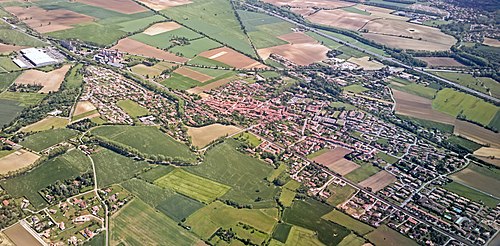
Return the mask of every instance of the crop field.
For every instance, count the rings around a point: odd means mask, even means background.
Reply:
[[[359,183],[360,186],[371,188],[372,192],[376,192],[382,189],[388,185],[396,181],[398,179],[397,178],[388,172],[384,170],[382,170]]]
[[[289,190],[285,188],[283,189],[282,190],[279,199],[279,200],[283,206],[288,207],[290,207],[292,204],[296,194],[294,191]]]
[[[198,86],[194,88],[192,88],[186,91],[192,94],[198,94],[198,95],[204,92],[209,91],[229,83],[234,80],[235,80],[235,77],[227,77],[229,78],[220,79],[218,80],[202,86]]]
[[[198,201],[182,195],[175,193],[173,196],[159,203],[156,207],[156,209],[165,214],[177,222],[181,222],[183,221],[198,210],[204,207],[204,204]]]
[[[375,42],[395,48],[409,50],[414,50],[437,51],[448,51],[453,44],[445,43],[447,44],[436,43],[415,39],[406,38],[375,33],[363,33],[362,36]]]
[[[292,226],[291,230],[290,230],[286,245],[307,246],[320,246],[325,245],[325,244],[318,240],[317,236],[315,231],[314,231],[297,226]]]
[[[76,136],[77,136],[78,132],[64,128],[59,129],[54,129],[44,131],[30,135],[24,138],[20,143],[24,147],[31,149],[35,151],[41,151],[47,148],[67,140]]]
[[[311,160],[326,166],[331,164],[337,161],[342,159],[345,155],[347,155],[353,151],[340,147],[337,147],[333,149],[327,149],[321,150],[310,156],[309,158],[313,158]]]
[[[196,127],[188,127],[187,133],[191,138],[193,145],[199,148],[202,148],[209,144],[213,141],[221,137],[230,135],[238,132],[242,129],[234,126],[229,126],[218,124],[213,124],[207,126],[195,128]]]
[[[348,61],[357,65],[364,69],[369,71],[372,70],[377,70],[382,69],[385,65],[379,62],[374,60],[369,60],[371,59],[367,56],[359,58],[353,57],[349,58]]]
[[[168,174],[154,181],[154,184],[164,188],[169,188],[187,196],[208,204],[209,203],[222,196],[231,189],[230,187],[195,175],[180,169],[176,169]]]
[[[2,99],[0,97],[0,103],[3,107],[0,107],[0,126],[6,125],[16,118],[17,116],[24,108],[20,106],[18,102],[15,101]]]
[[[370,51],[383,56],[390,56],[384,50],[365,44],[353,38],[339,33],[326,31],[322,30],[321,32],[328,35],[332,36],[344,41],[355,45],[359,47]],[[353,57],[362,57],[368,55],[341,44],[313,33],[307,32],[307,34],[319,41],[324,42],[322,43],[330,48],[343,51],[346,53],[348,53],[344,51],[350,51],[350,53],[357,54]],[[345,57],[346,60],[351,57]]]
[[[370,177],[380,171],[380,169],[368,163],[365,163],[360,167],[346,175],[345,178],[357,183],[362,181]]]
[[[199,54],[206,51],[214,49],[219,48],[223,45],[210,39],[205,37],[194,40],[188,42],[190,43],[186,45],[175,46],[168,50],[172,53],[178,54],[184,57],[193,58],[197,56]]]
[[[173,22],[165,22],[163,23],[158,23],[147,29],[142,33],[137,34],[130,37],[130,38],[150,46],[155,47],[161,49],[166,49],[174,45],[174,42],[170,41],[173,39],[180,38],[185,38],[188,40],[194,40],[202,38],[203,36],[185,27],[179,25],[177,28],[170,30],[167,29],[166,25],[161,25],[171,23]],[[151,33],[159,33],[152,36]],[[160,30],[169,30],[167,31],[160,32]],[[172,25],[167,25],[173,29]]]
[[[122,23],[118,23],[119,27],[122,27],[119,30],[129,33],[138,32],[136,31],[141,30],[147,27],[152,23],[153,23],[165,20],[165,18],[159,15],[154,15],[146,17],[132,20],[123,22]]]
[[[183,159],[187,161],[194,161],[195,156],[185,144],[178,142],[155,127],[149,126],[102,126],[91,131],[92,134],[105,137],[111,140],[116,141],[136,149],[141,152],[146,154],[170,156],[170,157]]]
[[[493,47],[500,47],[500,42],[499,40],[486,37],[485,36],[483,44]]]
[[[413,83],[401,84],[403,83],[398,82],[397,78],[391,78],[391,82],[389,86],[394,89],[404,92],[412,94],[429,99],[433,99],[437,91],[436,89],[424,86],[419,84]]]
[[[156,180],[166,175],[171,172],[175,169],[175,167],[170,165],[158,165],[147,171],[139,175],[139,179],[140,178],[150,183],[152,183]]]
[[[469,186],[480,190],[493,195],[500,198],[500,191],[496,188],[500,186],[500,181],[499,179],[500,175],[500,171],[494,167],[483,166],[472,163],[465,169],[459,172],[452,175],[451,178],[455,181]]]
[[[351,233],[351,234],[347,236],[342,240],[338,246],[361,246],[366,244],[366,240],[364,238],[360,237],[353,233]]]
[[[137,103],[131,100],[126,99],[128,100],[123,100],[119,101],[116,103],[118,107],[119,107],[124,111],[130,116],[133,118],[135,118],[147,115],[149,114],[149,111],[148,110]]]
[[[286,242],[289,235],[290,231],[292,227],[291,225],[284,223],[278,223],[273,233],[272,237],[277,240],[283,243],[285,243]]]
[[[281,39],[277,38],[277,36],[287,34],[292,32],[294,25],[287,22],[285,22],[278,18],[261,13],[253,12],[242,10],[238,10],[237,12],[247,32],[250,39],[254,45],[257,49],[266,48],[280,45],[287,44],[287,42]]]
[[[20,131],[25,132],[35,132],[44,131],[52,129],[57,129],[66,127],[69,123],[69,121],[67,118],[63,118],[57,117],[49,116],[37,122],[27,126],[20,129]]]
[[[120,244],[131,245],[194,245],[198,240],[190,233],[177,225],[177,223],[161,213],[157,213],[155,210],[139,199],[134,199],[110,219],[111,234],[110,238],[111,244],[116,245]]]
[[[488,159],[490,159],[490,157],[494,157],[495,158],[491,161],[496,160],[500,160],[500,148],[499,148],[482,147],[472,153],[477,157],[482,157]],[[498,163],[497,166],[499,166]],[[493,163],[495,163],[494,161]]]
[[[342,88],[343,91],[346,91],[352,93],[359,94],[363,92],[369,91],[370,90],[362,86],[357,84],[353,84]]]
[[[386,226],[387,225],[382,225],[372,232],[367,235],[366,238],[376,245],[397,246],[403,245],[408,246],[417,246],[418,244],[414,241],[406,237],[394,230]]]
[[[500,143],[497,141],[500,137],[500,133],[497,133],[474,124],[466,121],[458,120],[455,123],[454,133],[458,135],[471,140],[485,145],[489,145],[493,147],[500,147]]]
[[[464,67],[465,65],[459,62],[453,58],[447,57],[417,57],[417,59],[421,60],[426,62],[428,67],[434,68],[435,67]]]
[[[42,163],[32,170],[19,176],[9,179],[0,182],[0,186],[6,190],[10,194],[15,197],[26,197],[36,209],[46,205],[45,201],[38,192],[58,180],[63,180],[75,177],[91,170],[91,164],[89,159],[80,150],[72,150],[60,156]]]
[[[432,105],[434,103],[429,99],[425,98],[405,92],[393,89],[393,95],[396,101],[396,112],[401,115],[409,116],[421,119],[427,120],[434,121],[446,124],[454,124],[455,118],[449,115],[439,111],[435,110]]]
[[[186,67],[181,67],[177,69],[173,72],[197,81],[203,83],[212,79],[214,78],[210,76],[191,69]]]
[[[278,221],[278,211],[276,208],[268,209],[239,209],[226,205],[219,201],[216,201],[192,214],[186,221],[186,225],[191,226],[193,232],[202,238],[207,239],[221,227],[227,229],[235,226],[239,223],[243,223],[248,225],[267,234],[271,234],[274,226]]]
[[[351,30],[356,31],[360,29],[376,17],[368,15],[362,14],[354,13],[350,11],[346,11],[343,9],[336,9],[332,10],[322,10],[312,15],[305,17],[311,22],[329,26]]]
[[[40,156],[31,152],[22,149],[20,150],[12,153],[6,156],[0,158],[0,174],[8,174],[9,172],[18,170],[24,167],[26,167],[32,164],[40,158]]]
[[[471,153],[476,151],[481,148],[482,148],[482,145],[459,136],[453,135],[448,138],[447,141],[453,144],[455,144],[462,147],[466,149]]]
[[[169,22],[164,22],[155,24],[147,28],[143,33],[147,35],[153,36],[167,32],[179,29],[180,28],[182,28],[182,26],[175,22],[167,21]]]
[[[480,202],[481,202],[485,205],[490,207],[491,208],[495,208],[500,201],[500,200],[495,198],[476,190],[456,182],[452,182],[447,184],[442,188],[444,188],[459,195],[467,198],[473,201]]]
[[[331,221],[335,223],[343,226],[361,235],[364,235],[374,230],[376,228],[374,228],[369,225],[355,219],[337,210],[334,210],[329,213],[321,217],[323,218],[323,219]]]
[[[168,8],[192,3],[191,0],[170,0],[166,1],[148,0],[138,0],[138,1],[152,9],[156,11],[158,11],[163,10]]]
[[[12,45],[0,43],[0,54],[8,54],[14,51],[17,51],[25,48],[27,47],[22,46]]]
[[[335,206],[341,204],[351,197],[356,191],[351,185],[338,186],[334,184],[332,184],[327,187],[327,189],[332,195],[328,198],[326,202],[330,205]]]
[[[244,33],[229,2],[224,0],[205,1],[203,0],[192,0],[193,3],[187,5],[183,5],[162,10],[167,16],[178,22],[202,33],[216,40],[221,43],[227,44],[228,46],[245,54],[255,57],[256,55],[254,50],[252,47],[248,38]]]
[[[112,184],[115,184],[132,178],[135,174],[139,172],[144,168],[149,165],[145,162],[135,161],[131,159],[118,154],[107,149],[101,149],[96,153],[92,154],[91,156],[94,161],[96,170],[96,174],[99,178],[98,183],[99,187],[106,187]]]
[[[343,227],[323,219],[321,217],[330,212],[332,208],[313,199],[309,199],[304,201],[300,200],[294,202],[291,208],[286,208],[283,215],[283,220],[287,223],[315,231],[319,240],[324,244],[329,245],[337,245],[345,237],[350,234],[350,231]],[[288,240],[290,240],[290,235]]]
[[[476,97],[448,88],[438,91],[436,98],[432,101],[432,107],[435,109],[453,116],[463,115],[467,119],[485,126],[490,125],[495,125],[500,124],[500,119],[499,122],[492,122],[496,119],[495,116],[499,110],[499,108],[490,103]]]
[[[470,74],[462,73],[448,72],[444,72],[438,71],[440,72],[432,72],[438,76],[459,84],[468,87],[477,91],[492,95],[497,98],[500,98],[500,82],[494,80],[494,79],[486,77],[474,77]]]
[[[220,62],[221,63],[226,64],[232,67],[243,69],[262,68],[266,68],[266,66],[255,60],[227,47],[218,48],[200,53],[199,56],[203,57]]]
[[[13,226],[9,228],[4,231],[5,234],[14,245],[25,245],[42,246],[42,244],[28,231],[19,223],[18,223]]]
[[[39,47],[43,47],[47,45],[47,44],[40,40],[34,38],[18,30],[11,29],[11,26],[1,21],[0,26],[0,41],[1,39],[3,44],[7,44],[19,46]],[[2,53],[4,52],[3,50]]]
[[[14,72],[20,70],[20,69],[9,57],[5,56],[0,56],[0,72]]]
[[[17,102],[19,106],[24,107],[28,107],[39,103],[47,96],[44,94],[37,93],[19,92],[15,92],[5,91],[0,94],[0,99],[8,100]]]
[[[147,9],[142,6],[131,0],[109,0],[105,1],[95,0],[77,0],[78,2],[82,2],[82,3],[99,7],[110,10],[119,12],[125,14],[130,14],[148,11]]]
[[[152,66],[147,66],[143,64],[139,64],[132,67],[131,70],[135,73],[141,75],[145,77],[154,78],[160,75],[164,71],[174,66],[172,65],[174,64],[163,62],[158,63]]]
[[[128,53],[130,54],[144,56],[166,61],[182,63],[186,62],[187,60],[186,58],[180,57],[168,52],[148,45],[135,40],[130,38],[125,38],[118,41],[117,45],[113,46],[112,49],[116,49],[122,52]]]
[[[1,92],[8,88],[15,80],[21,73],[22,72],[12,72],[8,73],[2,73],[2,75],[0,79],[0,92]]]
[[[195,80],[185,76],[176,73],[172,73],[169,78],[161,82],[161,84],[171,89],[178,90],[187,90],[197,86],[201,86],[201,83]]]
[[[205,160],[202,164],[186,168],[188,171],[226,185],[231,186],[232,189],[221,198],[232,200],[241,204],[252,204],[256,207],[271,207],[275,205],[274,197],[278,194],[279,189],[268,183],[265,179],[273,170],[271,166],[259,160],[243,154],[236,150],[238,144],[235,140],[229,139],[224,143],[220,144],[211,149],[206,153]],[[260,196],[261,201],[254,201]]]

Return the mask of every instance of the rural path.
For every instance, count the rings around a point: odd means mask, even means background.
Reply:
[[[438,81],[449,85],[458,89],[487,100],[492,102],[496,105],[500,105],[500,99],[491,96],[475,90],[469,88],[437,76],[424,70],[423,68],[418,68],[411,66],[405,64],[391,57],[386,57],[355,45],[335,37],[324,33],[317,29],[300,23],[289,19],[280,15],[275,12],[271,12],[261,8],[245,2],[245,5],[251,8],[265,13],[288,22],[324,37],[354,49],[365,53],[377,58],[382,61],[388,61],[415,72],[432,78]]]
[[[106,234],[105,235],[105,245],[108,246],[109,244],[109,224],[108,207],[104,200],[100,197],[99,193],[97,177],[96,171],[95,164],[92,157],[89,155],[87,155],[92,165],[94,180],[94,187],[93,191],[97,197],[101,202],[105,210],[105,223],[104,228],[103,228]]]

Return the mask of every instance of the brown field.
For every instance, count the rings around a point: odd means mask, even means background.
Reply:
[[[459,62],[452,58],[448,57],[417,57],[417,59],[427,62],[429,68],[430,67],[465,67],[465,65]]]
[[[188,4],[193,2],[189,0],[137,0],[152,9],[156,10],[157,11],[163,10],[168,8],[178,6]]]
[[[197,127],[189,127],[187,132],[191,139],[193,145],[199,148],[203,148],[209,144],[213,141],[221,137],[232,135],[242,130],[235,126],[230,126],[219,124],[213,124],[207,126],[201,127],[195,128]]]
[[[339,160],[343,159],[345,155],[346,155],[352,152],[352,151],[341,147],[337,147],[324,153],[312,159],[312,161],[316,162],[323,165],[328,166]]]
[[[25,48],[27,47],[21,46],[17,46],[11,45],[0,43],[0,54],[3,53],[11,53],[11,52],[20,50]]]
[[[47,10],[35,6],[25,7],[20,7],[14,6],[12,7],[5,7],[5,11],[6,10],[14,15],[24,22],[29,26],[35,30],[41,33],[45,33],[62,30],[73,28],[72,26],[78,24],[93,21],[93,17],[81,14],[71,11],[63,9]]]
[[[488,193],[495,196],[500,197],[500,189],[497,188],[500,187],[500,180],[484,175],[473,170],[468,168],[465,169],[450,176],[452,179],[459,182],[459,183],[463,183]]]
[[[413,117],[428,120],[454,125],[456,119],[446,114],[433,109],[432,106],[432,100],[404,92],[392,89],[394,97],[396,101],[396,112],[399,114]]]
[[[461,136],[469,139],[476,142],[493,147],[500,148],[500,133],[493,132],[475,124],[460,120],[456,120],[455,123],[454,133]]]
[[[347,60],[347,61],[355,64],[359,66],[365,70],[377,70],[382,69],[385,65],[375,60],[370,61],[368,56],[363,57],[359,58],[352,57]]]
[[[258,50],[258,53],[261,58],[265,60],[272,54],[277,54],[284,57],[293,62],[299,65],[309,65],[313,63],[322,61],[327,58],[326,54],[329,49],[321,44],[317,41],[303,33],[289,33],[278,37],[290,43],[288,44],[282,45],[261,49]]]
[[[97,109],[91,102],[87,101],[79,101],[76,105],[75,109],[73,113],[74,116],[78,116],[78,115],[92,111]]]
[[[500,149],[498,148],[485,147],[481,147],[481,148],[475,151],[474,154],[474,155],[479,156],[488,157],[493,156],[500,159]]]
[[[117,45],[113,46],[112,49],[117,49],[122,52],[149,57],[156,58],[162,60],[174,62],[183,63],[187,61],[187,58],[180,57],[166,51],[161,50],[157,48],[147,45],[129,38],[124,38],[119,41]]]
[[[16,245],[21,246],[27,245],[34,246],[42,246],[42,244],[31,234],[19,223],[23,223],[24,222],[20,222],[9,228],[4,231],[5,235]]]
[[[312,14],[316,12],[316,10],[311,8],[291,8],[291,11],[295,13],[303,16],[307,16]]]
[[[147,66],[143,64],[139,64],[132,67],[131,70],[135,73],[143,76],[147,76],[151,78],[159,76],[162,72],[175,66],[176,66],[176,64],[164,62],[160,62],[152,66]]]
[[[369,15],[364,15],[345,11],[341,9],[336,9],[334,10],[322,10],[312,15],[307,16],[308,20],[314,23],[325,25],[356,31],[360,29],[364,26],[371,20],[376,17]]]
[[[369,39],[381,44],[396,48],[402,49],[415,50],[438,51],[446,51],[450,49],[451,45],[434,43],[426,41],[406,38],[394,36],[380,34],[370,33],[363,33],[362,36]]]
[[[131,14],[143,12],[147,11],[147,9],[142,6],[131,0],[104,0],[106,1],[98,0],[76,0],[79,2],[90,5],[110,10],[126,14]]]
[[[170,31],[175,30],[181,27],[182,26],[175,22],[164,22],[162,23],[158,23],[153,25],[145,30],[143,33],[148,35],[152,36],[166,32]]]
[[[361,166],[357,164],[344,158],[341,158],[341,159],[334,162],[326,166],[329,168],[329,169],[343,176],[351,172],[360,167]]]
[[[500,159],[498,158],[494,158],[494,159],[487,157],[477,156],[475,157],[485,162],[496,166],[500,168]]]
[[[185,67],[181,67],[173,71],[176,73],[184,76],[195,80],[203,83],[212,79],[213,79],[213,77],[206,75],[197,71],[195,71]]]
[[[19,150],[0,159],[0,174],[6,174],[12,171],[14,171],[30,165],[40,158],[40,156],[26,150]]]
[[[500,42],[499,40],[485,37],[483,43],[483,44],[494,47],[500,47]]]
[[[245,69],[260,68],[268,68],[259,62],[240,53],[234,50],[227,47],[222,47],[215,49],[211,50],[200,53],[199,56],[200,56],[221,62],[230,66],[237,68]]]
[[[428,12],[437,14],[442,16],[446,16],[448,13],[449,12],[438,8],[425,5],[417,3],[416,3],[409,6],[408,7],[409,9],[422,10]]]
[[[373,175],[358,184],[364,187],[370,187],[374,193],[382,189],[388,185],[396,181],[398,179],[397,178],[388,172],[384,170],[381,171]]]
[[[229,83],[236,79],[233,77],[229,77],[231,78],[222,79],[208,84],[203,86],[197,87],[187,90],[188,93],[200,95],[201,94],[203,94],[203,92],[206,92],[224,85]]]
[[[2,232],[0,232],[0,245],[5,246],[17,246],[12,242],[11,242],[9,238]]]
[[[301,8],[308,8],[312,6],[319,8],[331,8],[329,9],[346,7],[355,5],[355,3],[345,2],[341,1],[321,0],[264,0],[264,2],[270,3],[279,6],[287,5],[292,7]]]
[[[44,87],[38,93],[47,93],[57,91],[59,90],[60,86],[64,80],[66,73],[70,70],[71,65],[65,65],[58,69],[48,72],[44,72],[37,70],[28,70],[24,72],[15,80],[15,84],[36,85],[40,85]]]

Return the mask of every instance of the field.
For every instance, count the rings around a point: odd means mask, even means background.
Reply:
[[[160,62],[152,66],[147,66],[143,64],[139,64],[132,67],[131,70],[135,73],[146,77],[153,78],[159,76],[164,71],[174,66],[175,65],[170,63],[164,62]]]
[[[48,72],[44,72],[37,70],[29,70],[25,71],[15,80],[15,84],[22,85],[39,85],[44,87],[38,93],[46,93],[58,91],[60,87],[64,80],[66,73],[70,70],[71,65],[65,65],[58,69]]]
[[[376,156],[381,159],[390,164],[393,164],[399,161],[399,159],[395,157],[380,151],[380,152],[377,153]]]
[[[41,102],[46,96],[45,94],[36,93],[20,92],[16,92],[4,91],[4,92],[0,94],[0,99],[8,100],[17,102],[19,106],[23,107],[27,107],[35,105]]]
[[[199,54],[206,51],[213,49],[218,48],[222,46],[221,44],[210,39],[205,37],[189,41],[189,44],[185,45],[180,45],[172,47],[172,48],[168,50],[172,53],[178,54],[184,57],[193,58],[197,56]]]
[[[480,202],[481,202],[485,205],[490,207],[491,208],[495,208],[500,201],[500,200],[483,193],[477,190],[468,187],[459,183],[455,182],[452,182],[447,184],[442,188],[444,188],[459,195],[467,198],[473,201]]]
[[[187,133],[191,138],[192,144],[197,147],[200,148],[204,147],[209,144],[213,141],[221,137],[231,135],[240,131],[241,129],[237,127],[233,126],[229,126],[218,124],[214,124],[206,126],[196,128],[194,127],[188,127]]]
[[[163,23],[158,23],[151,26],[146,29],[146,30],[142,32],[147,35],[154,36],[160,34],[178,29],[183,27],[175,22],[161,22]]]
[[[339,33],[326,31],[322,30],[321,32],[328,35],[335,37],[345,42],[356,45],[356,46],[367,50],[383,56],[390,56],[384,50],[365,44],[353,38]],[[358,51],[331,40],[318,35],[318,34],[307,32],[308,35],[323,43],[325,45],[332,49],[341,50],[351,50],[351,52],[355,52],[356,56],[354,57],[362,57],[368,55]],[[339,57],[344,59],[348,59],[350,57]]]
[[[132,39],[138,41],[147,45],[161,49],[166,49],[171,47],[177,44],[174,39],[184,38],[190,41],[195,40],[203,38],[203,36],[187,28],[179,25],[176,29],[172,24],[169,24],[174,22],[164,22],[162,23],[158,23],[147,29],[142,33],[137,34],[130,37]],[[176,53],[175,51],[170,53]]]
[[[65,128],[69,123],[69,119],[57,117],[49,116],[37,122],[27,126],[20,129],[20,131],[25,132],[36,132],[48,130],[53,129]]]
[[[171,172],[175,169],[175,167],[170,165],[158,165],[147,171],[139,175],[139,178],[144,180],[150,183],[152,183],[156,180],[166,175]]]
[[[161,84],[169,88],[176,90],[187,90],[194,87],[201,85],[201,83],[195,80],[185,76],[176,73],[172,73],[169,78],[161,82]]]
[[[344,2],[339,1],[321,0],[316,0],[304,2],[305,1],[295,0],[265,0],[264,2],[270,3],[279,6],[287,5],[296,8],[307,8],[311,7],[311,4],[319,8],[327,8],[331,9],[340,8],[356,5],[354,3]]]
[[[22,32],[18,30],[11,29],[11,26],[3,22],[0,22],[0,41],[1,39],[3,44],[8,44],[18,46],[41,47],[46,46],[47,44]]]
[[[78,132],[65,128],[55,129],[48,130],[30,135],[24,138],[20,143],[23,146],[38,152],[74,137],[78,134]]]
[[[103,127],[96,128],[91,131],[92,134],[104,137],[121,143],[136,149],[144,154],[157,155],[162,155],[181,159],[187,162],[195,160],[195,156],[185,144],[178,142],[155,127],[149,126],[101,126]]]
[[[4,231],[5,235],[16,245],[26,245],[40,246],[44,245],[42,244],[29,232],[19,223],[18,223],[13,226],[9,228]],[[26,222],[21,222],[24,223]]]
[[[500,167],[500,149],[498,148],[497,148],[482,147],[472,153],[475,154],[473,155],[481,159]]]
[[[370,90],[362,86],[357,84],[353,84],[342,88],[343,91],[351,92],[352,93],[359,94],[366,91],[368,91]]]
[[[260,138],[249,132],[244,132],[234,136],[234,138],[240,141],[243,141],[248,144],[252,147],[256,147],[260,145],[262,142],[262,140]]]
[[[276,37],[282,35],[292,32],[294,25],[287,22],[285,22],[278,18],[261,13],[253,12],[242,10],[237,10],[237,12],[250,39],[255,47],[258,49],[266,48],[280,45],[287,44],[287,42],[281,39]]]
[[[0,184],[6,191],[14,197],[27,197],[27,198],[35,208],[39,209],[46,204],[45,200],[39,195],[38,191],[48,186],[58,180],[63,180],[75,177],[91,170],[91,164],[89,159],[80,150],[72,150],[72,151],[45,162],[39,165],[31,171],[7,180],[1,181]]]
[[[417,246],[418,244],[414,241],[406,237],[390,228],[385,225],[382,225],[372,232],[367,235],[366,238],[376,245],[397,246],[403,245],[408,246]]]
[[[464,67],[465,65],[452,58],[448,57],[417,57],[417,59],[421,60],[426,62],[428,67]]]
[[[454,134],[458,135],[484,145],[489,145],[493,147],[500,147],[500,143],[499,143],[498,139],[500,139],[500,133],[496,133],[492,131],[466,121],[457,120],[455,123]]]
[[[346,175],[345,177],[353,182],[357,183],[362,181],[370,177],[380,171],[380,169],[370,164],[366,163],[367,164],[364,164],[360,167]]]
[[[199,56],[220,62],[228,65],[232,67],[243,69],[262,68],[266,68],[266,66],[255,60],[227,47],[218,48],[200,53]]]
[[[313,161],[318,163],[327,167],[331,170],[340,174],[341,175],[345,175],[360,167],[359,165],[353,162],[343,158],[343,157],[351,152],[350,150],[340,147],[336,147],[335,149],[326,151],[321,151],[324,152],[320,154],[316,154],[311,155]]]
[[[131,54],[149,57],[172,62],[183,63],[187,61],[187,59],[159,49],[129,38],[126,38],[119,41],[116,45],[111,48],[120,50],[119,51]]]
[[[393,95],[396,101],[396,112],[399,114],[427,120],[434,121],[447,124],[454,124],[455,118],[446,114],[433,109],[432,104],[433,102],[429,99],[425,98],[405,92],[393,89]]]
[[[453,135],[448,138],[447,141],[453,144],[455,144],[462,147],[466,149],[470,152],[474,152],[479,149],[482,148],[482,145],[459,136]]]
[[[77,0],[78,2],[82,2],[82,3],[99,7],[119,12],[125,14],[130,14],[142,12],[146,11],[148,10],[135,2],[131,0],[109,0],[105,1],[93,0]]]
[[[138,0],[138,1],[152,9],[156,11],[158,11],[163,10],[168,8],[186,4],[192,3],[191,0],[172,0],[166,1],[148,0]]]
[[[374,230],[376,228],[374,228],[369,225],[355,219],[337,210],[334,210],[329,213],[321,217],[323,218],[323,219],[331,221],[335,223],[343,226],[359,234],[360,235],[364,235]]]
[[[119,107],[129,115],[130,117],[135,118],[148,115],[149,113],[149,111],[148,110],[137,103],[131,100],[130,100],[126,99],[128,100],[123,100],[119,101],[116,103],[118,107]]]
[[[157,212],[139,199],[135,199],[127,205],[111,218],[110,226],[112,231],[110,238],[111,244],[116,245],[120,244],[131,245],[194,245],[198,240],[190,233],[177,225],[177,223],[166,216]]]
[[[207,75],[191,69],[186,67],[181,67],[177,69],[173,72],[189,78],[197,81],[203,83],[212,79],[214,78],[212,77]]]
[[[492,95],[493,97],[500,98],[500,82],[494,80],[494,79],[486,77],[474,77],[470,74],[453,72],[444,72],[438,71],[433,73],[438,76],[459,84],[484,93]]]
[[[0,103],[3,107],[0,107],[0,126],[6,125],[16,118],[19,113],[24,109],[20,106],[18,102],[10,100],[8,100],[0,99]]]
[[[499,179],[500,175],[500,171],[495,168],[486,166],[482,166],[472,163],[465,169],[459,172],[452,175],[451,178],[455,181],[469,186],[480,190],[500,198],[500,191],[496,188],[500,186],[500,181]]]
[[[296,32],[293,33],[285,34],[277,37],[287,42],[287,44],[261,49],[258,50],[260,57],[265,60],[272,54],[277,54],[284,57],[293,62],[299,65],[309,65],[313,63],[322,61],[326,59],[326,54],[329,49],[314,39],[304,33]]]
[[[353,233],[351,233],[351,234],[345,237],[338,246],[360,246],[365,245],[366,241],[364,238],[360,237]]]
[[[376,192],[382,189],[388,185],[396,181],[397,180],[395,176],[384,170],[382,170],[359,183],[359,185],[363,186],[364,187],[369,187],[374,192]]]
[[[141,162],[135,161],[131,159],[118,154],[107,149],[100,149],[97,153],[93,153],[91,156],[94,161],[96,170],[96,175],[99,177],[98,182],[98,186],[101,188],[127,180],[133,177],[144,168],[149,165],[145,162]]]
[[[449,88],[445,88],[437,93],[436,97],[432,103],[432,107],[435,109],[453,116],[463,115],[467,119],[485,126],[490,125],[494,126],[500,123],[492,121],[500,121],[500,120],[495,120],[495,116],[499,110],[499,108],[476,97]]]
[[[296,194],[294,191],[289,190],[285,188],[283,189],[282,190],[279,199],[280,203],[284,205],[282,206],[289,207],[292,205],[292,204]]]
[[[24,150],[20,150],[15,152],[1,158],[0,159],[0,175],[9,173],[9,172],[21,169],[21,168],[26,167],[32,164],[40,158],[40,156],[31,152]]]
[[[287,244],[284,245],[308,246],[318,246],[325,245],[325,244],[318,240],[316,233],[317,232],[297,226],[293,226],[290,231],[287,240]]]
[[[8,73],[2,73],[2,75],[0,79],[0,92],[1,92],[8,88],[15,80],[21,73],[22,72],[12,72]]]
[[[429,99],[433,99],[434,98],[437,91],[436,89],[424,86],[419,84],[409,82],[401,83],[402,79],[401,79],[397,77],[390,78],[390,82],[389,86],[394,89],[399,91],[408,93],[412,94]]]
[[[500,42],[499,40],[486,37],[485,36],[483,44],[493,47],[498,47],[496,48],[500,47]]]
[[[359,58],[352,57],[348,59],[348,61],[355,64],[359,66],[365,70],[378,70],[386,66],[379,62],[374,60],[369,60],[371,59],[367,56]]]
[[[229,83],[235,79],[234,77],[228,77],[230,78],[226,78],[218,80],[202,86],[200,86],[187,90],[187,92],[194,94],[200,94],[206,91],[210,91],[211,90],[219,87]]]
[[[169,188],[187,196],[208,204],[209,203],[222,196],[228,191],[229,191],[230,187],[221,184],[192,174],[188,172],[178,169],[176,169],[168,174],[154,181],[154,184],[160,187],[165,188]]]
[[[341,204],[351,197],[357,191],[353,187],[349,185],[339,186],[332,184],[330,185],[329,185],[327,189],[332,195],[326,201],[329,205],[336,206]]]
[[[283,243],[285,243],[286,242],[289,235],[290,231],[292,227],[291,225],[284,223],[278,223],[273,233],[272,237],[277,240]]]
[[[437,51],[445,51],[449,50],[452,44],[446,43],[448,44],[433,43],[421,40],[416,39],[412,39],[395,36],[373,33],[364,33],[362,36],[378,43],[389,46],[394,48],[403,49],[414,50]]]

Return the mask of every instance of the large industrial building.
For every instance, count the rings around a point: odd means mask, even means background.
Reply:
[[[45,53],[44,50],[36,48],[28,48],[20,51],[21,54],[23,59],[14,59],[13,62],[17,64],[19,67],[24,68],[33,66],[36,67],[45,66],[55,64],[59,62]],[[32,64],[26,64],[26,61],[30,63]]]

